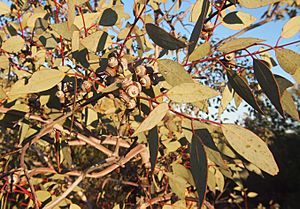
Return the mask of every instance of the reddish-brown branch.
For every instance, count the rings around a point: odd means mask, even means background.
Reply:
[[[86,27],[86,25],[84,15],[82,11],[82,8],[80,7],[78,7],[80,14],[82,18],[83,26],[85,34],[85,38],[88,34],[88,31]]]

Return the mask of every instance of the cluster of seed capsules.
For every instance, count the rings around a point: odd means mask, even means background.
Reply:
[[[106,82],[107,85],[116,82],[121,82],[121,87],[118,92],[118,96],[125,104],[127,109],[133,109],[137,106],[137,101],[136,99],[141,92],[143,88],[146,89],[150,89],[152,85],[156,85],[162,77],[155,71],[153,66],[149,64],[146,65],[140,62],[138,65],[127,64],[129,63],[122,52],[120,56],[115,51],[108,56],[108,61],[107,66],[105,70],[105,74],[107,75]]]

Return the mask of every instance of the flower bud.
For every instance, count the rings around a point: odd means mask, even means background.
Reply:
[[[208,22],[204,24],[203,29],[203,30],[207,32],[211,32],[213,30],[214,26],[215,25],[211,22]]]

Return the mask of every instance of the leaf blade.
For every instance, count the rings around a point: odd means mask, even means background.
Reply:
[[[253,59],[253,62],[254,74],[257,80],[263,91],[267,96],[280,114],[284,117],[284,114],[283,109],[281,104],[279,88],[274,76],[268,66],[267,62],[263,61],[264,60]]]
[[[180,40],[176,38],[161,28],[151,23],[147,23],[146,26],[146,31],[152,41],[159,46],[165,49],[170,50],[175,50],[186,47],[186,44]]]
[[[169,59],[162,59],[157,61],[158,63],[159,70],[162,75],[167,82],[171,85],[174,86],[178,85],[182,83],[192,83],[194,82],[192,78],[190,76],[185,70],[183,66],[179,64],[179,63]]]
[[[276,57],[280,66],[287,72],[293,75],[300,66],[300,54],[292,50],[283,48],[276,48],[275,51]]]
[[[264,141],[255,134],[249,130],[237,125],[233,124],[223,124],[221,128],[226,139],[232,148],[244,158],[258,167],[262,170],[272,175],[276,175],[279,170],[275,160],[271,152]]]
[[[247,83],[246,80],[231,70],[228,70],[227,72],[227,76],[230,84],[237,94],[242,97],[245,101],[257,111],[263,114],[263,112],[259,106],[255,97],[253,93]]]
[[[219,95],[220,94],[216,91],[204,85],[199,84],[195,83],[183,83],[176,86],[175,86],[168,91],[167,96],[172,100],[176,102],[183,103],[190,103],[205,100]]]
[[[209,6],[209,0],[203,0],[201,13],[197,20],[196,25],[195,25],[189,40],[190,44],[188,48],[188,55],[190,55],[194,50],[198,42],[200,34],[202,30],[204,23],[205,18],[207,14]]]
[[[228,42],[227,42],[219,47],[218,50],[224,53],[230,53],[228,52],[236,51],[241,49],[246,48],[254,44],[259,43],[264,41],[264,40],[256,38],[237,38],[232,40]]]
[[[161,103],[153,109],[150,113],[139,126],[135,131],[132,136],[137,136],[138,133],[146,131],[151,129],[155,127],[164,117],[169,110],[169,107],[167,103]]]
[[[191,146],[190,155],[192,156],[190,157],[191,163],[191,170],[194,181],[195,182],[198,195],[198,197],[200,208],[202,207],[205,199],[206,193],[207,182],[208,172],[208,168],[207,159],[204,147],[201,140],[198,136],[194,135],[193,136]]]

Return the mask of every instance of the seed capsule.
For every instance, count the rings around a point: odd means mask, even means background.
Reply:
[[[122,88],[125,89],[130,85],[133,83],[132,78],[133,77],[125,77],[125,78],[122,82]]]
[[[135,71],[137,76],[140,77],[144,77],[142,76],[146,75],[147,71],[146,67],[144,65],[140,65],[136,67]]]
[[[126,92],[130,97],[134,98],[138,96],[141,90],[141,87],[139,83],[135,82],[134,83],[126,88]]]
[[[119,63],[117,58],[115,57],[110,57],[108,60],[108,66],[112,68],[116,68],[117,67]]]
[[[141,86],[146,87],[144,88],[149,89],[150,88],[152,83],[150,78],[149,75],[144,75],[140,80],[140,82]]]
[[[83,91],[88,93],[89,92],[90,92],[92,87],[92,83],[88,81],[85,81],[83,82],[81,87]]]
[[[127,109],[134,109],[136,107],[136,103],[135,99],[131,99],[126,105]]]
[[[121,58],[120,61],[120,66],[121,66],[123,70],[127,70],[128,68],[128,62],[126,58]]]
[[[64,104],[65,102],[65,93],[64,92],[60,90],[61,91],[57,91],[56,94],[56,98],[57,96],[61,104]]]
[[[131,98],[127,93],[122,91],[121,95],[120,93],[120,98],[124,103],[128,103],[131,99]]]
[[[235,54],[233,51],[232,53],[226,54],[224,58],[225,58],[226,61],[230,61],[234,59],[235,58]]]

